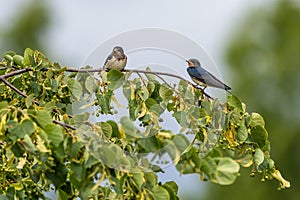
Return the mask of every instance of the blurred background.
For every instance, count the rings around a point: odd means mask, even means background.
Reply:
[[[170,170],[162,181],[175,179],[180,186],[179,196],[184,200],[203,199],[207,200],[216,199],[230,200],[241,199],[245,200],[262,199],[298,199],[300,195],[300,184],[298,180],[300,176],[300,142],[299,138],[300,124],[300,15],[300,0],[269,0],[261,1],[257,0],[247,1],[232,0],[222,1],[213,0],[209,1],[190,0],[177,2],[170,0],[160,1],[156,0],[144,2],[139,0],[122,1],[118,0],[104,1],[68,1],[54,0],[50,1],[30,0],[0,0],[0,51],[1,57],[6,50],[12,50],[22,54],[26,47],[42,51],[53,61],[72,67],[80,66],[85,59],[95,47],[113,36],[129,30],[151,27],[174,30],[190,38],[206,49],[209,55],[214,61],[223,76],[223,80],[233,88],[233,92],[246,103],[250,112],[259,112],[264,116],[271,143],[271,149],[272,157],[285,178],[291,182],[291,188],[284,191],[277,191],[277,181],[271,181],[262,184],[260,177],[251,178],[249,169],[242,170],[241,175],[232,186],[220,186],[210,183],[200,182],[198,176],[181,176]],[[186,78],[185,67],[182,72]]]

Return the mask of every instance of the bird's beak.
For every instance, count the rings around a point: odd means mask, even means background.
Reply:
[[[187,63],[189,63],[189,60],[186,60]]]

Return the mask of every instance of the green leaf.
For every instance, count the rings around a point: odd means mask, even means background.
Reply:
[[[147,88],[150,94],[155,90],[155,83],[154,83],[151,81],[149,81],[147,85]]]
[[[82,95],[82,90],[83,92],[81,84],[76,80],[72,78],[68,80],[68,86],[73,96],[76,100],[80,100],[80,99]]]
[[[93,191],[92,188],[93,188],[95,184],[90,182],[89,183],[79,188],[81,189],[79,191],[80,195],[80,199],[85,200],[87,200],[92,199],[90,197],[96,194],[93,193],[97,192],[97,190]]]
[[[117,178],[116,177],[112,177],[110,178],[111,180],[114,184],[113,188],[117,194],[121,196],[122,194],[123,196],[123,191],[122,186],[123,188],[123,182]]]
[[[24,66],[23,61],[23,57],[20,55],[14,55],[13,58],[13,60],[15,64],[20,66]]]
[[[127,136],[132,137],[136,137],[137,135],[136,136],[137,131],[136,126],[135,128],[134,124],[132,120],[131,121],[129,117],[123,116],[120,121],[121,124],[124,131],[126,135]]]
[[[162,84],[159,90],[159,93],[162,99],[166,102],[167,102],[173,98],[173,90],[170,89],[168,85],[164,84]]]
[[[180,80],[179,85],[179,89],[183,94],[185,90],[186,92],[186,90],[188,87],[189,86],[187,82],[182,80]]]
[[[138,172],[136,173],[132,173],[132,178],[134,182],[139,189],[141,189],[145,181],[144,174],[142,172]]]
[[[261,148],[263,149],[268,143],[267,142],[268,134],[264,127],[258,125],[258,126],[251,127],[251,132],[250,130],[252,140],[257,143],[260,147]]]
[[[104,94],[102,94],[96,93],[96,98],[97,96],[98,103],[101,108],[101,112],[105,114],[111,113],[110,108],[111,110],[110,102],[111,104],[111,99],[113,94],[113,90],[109,90]]]
[[[83,181],[85,177],[85,167],[83,163],[78,163],[72,162],[70,165],[70,172],[71,176],[70,179],[71,183],[75,185],[76,187],[80,187],[80,184],[79,183]]]
[[[150,188],[148,189],[152,189],[157,182],[158,180],[157,174],[154,172],[146,172],[148,173],[144,173],[145,183],[145,187]]]
[[[107,78],[109,82],[108,89],[113,90],[115,90],[123,85],[125,80],[124,74],[118,70],[113,70],[115,69],[111,70],[107,73]]]
[[[9,105],[8,104],[6,101],[1,101],[0,104],[0,110],[5,109],[7,109]]]
[[[136,96],[137,96],[143,101],[147,100],[149,96],[149,93],[146,87],[144,86],[140,87],[136,92]]]
[[[0,199],[3,200],[9,200],[7,196],[3,194],[0,194]]]
[[[44,129],[48,136],[48,138],[56,147],[63,141],[64,137],[64,130],[61,126],[53,124],[49,124],[45,126]]]
[[[27,151],[33,153],[37,150],[30,137],[28,136],[30,135],[25,135],[24,138],[24,145]]]
[[[112,127],[109,123],[105,122],[100,122],[100,126],[103,133],[106,137],[110,138],[113,132],[113,128]]]
[[[248,137],[248,131],[244,123],[242,124],[239,126],[238,125],[237,132],[237,139],[241,142],[245,142]]]
[[[211,177],[214,172],[215,174],[216,164],[212,158],[211,157],[207,157],[201,160],[201,168],[200,166],[201,171],[203,171],[206,175],[208,178],[212,178]]]
[[[75,142],[71,144],[71,147],[69,155],[71,159],[72,158],[75,157],[79,152],[82,147],[84,147],[84,144],[80,142]]]
[[[263,118],[260,114],[256,113],[251,113],[250,122],[250,126],[260,126],[264,127],[265,125],[264,119]]]
[[[96,157],[100,159],[100,161],[104,163],[106,166],[110,167],[114,167],[117,162],[117,153],[113,151],[113,149],[108,146],[104,145],[100,146],[98,151],[94,153],[98,153],[96,155]]]
[[[124,157],[122,156],[118,161],[117,165],[117,169],[121,171],[127,171],[127,172],[131,170],[132,170],[133,163],[131,158],[129,157]]]
[[[18,138],[22,138],[26,135],[31,135],[34,131],[35,130],[33,122],[29,119],[24,120],[21,124],[15,124],[12,128],[8,131],[13,134],[11,135],[14,136]]]
[[[155,187],[154,185],[153,191],[152,189],[154,195],[154,199],[157,200],[168,200],[170,199],[170,195],[168,191],[168,189],[167,191],[164,187],[156,185]]]
[[[88,112],[84,112],[84,113],[76,115],[73,116],[75,126],[78,127],[82,126],[81,125],[86,123],[89,118],[90,114]]]
[[[171,158],[175,163],[175,166],[177,163],[180,159],[181,155],[186,149],[189,145],[190,144],[186,137],[184,135],[180,134],[176,135],[175,136],[172,140],[170,140],[168,141],[168,145],[164,147]]]
[[[216,174],[215,173],[216,182],[221,185],[228,185],[234,183],[234,182],[236,179],[237,178],[240,167],[238,163],[231,159],[231,158],[226,157],[224,158],[216,158],[217,163]]]
[[[176,183],[174,181],[171,181],[167,182],[161,186],[163,187],[167,190],[170,196],[170,199],[173,200],[180,199],[177,196],[178,191],[178,187]]]
[[[161,148],[160,147],[158,140],[155,136],[150,136],[152,137],[148,137],[139,139],[137,143],[147,152],[154,152]]]
[[[25,100],[25,104],[27,108],[28,107],[32,105],[33,103],[34,98],[34,94],[31,94],[27,96]]]
[[[94,94],[93,93],[95,89],[95,84],[94,77],[90,76],[88,76],[85,81],[85,86],[87,90],[90,94]]]
[[[64,164],[58,163],[54,168],[53,166],[52,170],[45,173],[46,177],[54,184],[56,188],[58,188],[66,182],[67,174],[68,174],[68,170]]]
[[[50,114],[50,113],[47,112],[42,110],[38,110],[37,112],[36,110],[36,114],[35,117],[37,118],[35,118],[38,124],[43,128],[47,125],[50,124],[52,124],[52,118]]]
[[[58,191],[58,199],[68,199],[68,193],[63,190],[59,188]]]
[[[58,90],[58,84],[56,80],[55,79],[51,79],[51,87],[52,91],[56,93]]]
[[[26,48],[24,52],[24,58],[23,60],[24,66],[29,66],[31,65],[33,61],[33,57],[34,51],[32,49],[28,48]]]
[[[227,98],[227,102],[229,107],[232,109],[236,108],[237,109],[241,112],[243,112],[243,108],[242,103],[235,95],[228,95]]]
[[[173,117],[175,117],[175,118],[179,125],[180,125],[184,128],[187,128],[189,125],[187,121],[187,113],[184,111],[179,111],[174,113],[173,112]]]
[[[255,148],[255,154],[254,152],[253,159],[254,163],[258,166],[264,161],[264,154],[261,149],[257,148],[256,150]]]
[[[189,145],[190,143],[188,139],[187,139],[185,135],[181,134],[177,134],[172,140],[179,151],[180,153],[184,152]]]
[[[108,123],[108,125],[109,123],[112,128],[112,135],[110,136],[114,137],[121,138],[120,132],[118,126],[118,124],[114,121],[110,120],[106,122]]]
[[[148,98],[145,102],[147,109],[148,107],[149,112],[151,112],[155,114],[157,116],[158,116],[164,112],[164,111],[161,106],[157,103],[155,99],[151,98]]]
[[[148,73],[145,74],[145,75],[149,81],[155,81],[156,79],[155,75]],[[146,68],[147,71],[151,71],[149,67]]]

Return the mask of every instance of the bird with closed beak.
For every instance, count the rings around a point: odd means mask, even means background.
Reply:
[[[108,71],[112,69],[116,69],[121,71],[124,70],[125,67],[127,63],[127,57],[124,53],[124,52],[123,48],[119,46],[115,46],[113,49],[112,53],[108,56],[104,64],[103,68]]]
[[[222,82],[209,72],[203,68],[202,68],[200,63],[199,60],[192,58],[185,61],[189,64],[188,65],[187,71],[191,78],[197,85],[205,87],[204,88],[204,90],[207,86],[223,89],[228,92],[231,93],[229,90],[231,90],[231,88]]]

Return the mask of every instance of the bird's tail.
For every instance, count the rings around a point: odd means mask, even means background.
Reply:
[[[232,94],[231,90],[230,92],[231,89],[232,88],[224,84],[224,87],[225,91],[229,92],[228,93]]]

